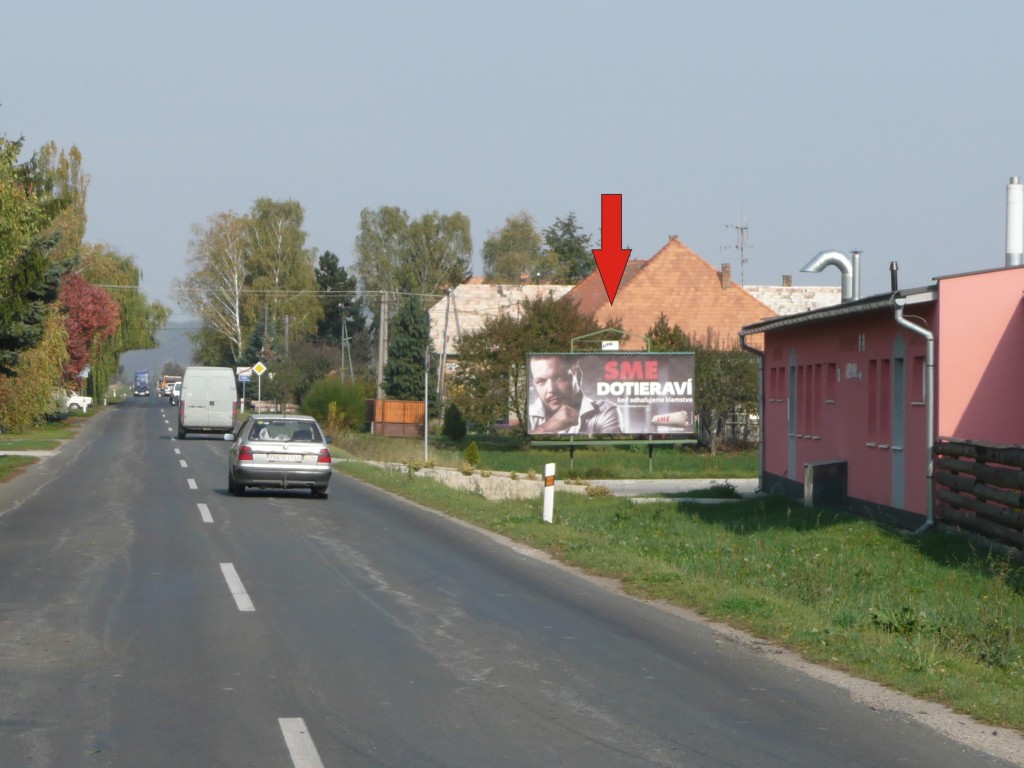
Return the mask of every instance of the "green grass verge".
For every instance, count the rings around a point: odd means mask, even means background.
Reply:
[[[0,482],[3,482],[13,477],[23,468],[37,462],[38,458],[27,456],[22,456],[0,455]]]
[[[775,496],[707,506],[684,501],[635,506],[625,499],[557,493],[554,525],[541,522],[540,500],[495,502],[448,488],[435,481],[356,462],[340,462],[337,470],[535,547],[595,574],[619,579],[630,594],[692,608],[707,617],[729,623],[794,650],[810,660],[839,668],[916,696],[943,703],[984,722],[1024,730],[1024,572],[1018,564],[974,549],[965,539],[937,532],[909,538],[848,515],[807,509]]]

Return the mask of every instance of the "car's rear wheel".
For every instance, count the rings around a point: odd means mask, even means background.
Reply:
[[[325,485],[324,487],[312,487],[311,492],[314,498],[323,499],[328,498],[328,489]]]
[[[81,406],[77,403],[72,403],[68,405],[69,410],[77,411],[81,411]]]
[[[186,435],[186,431],[182,428],[180,424],[179,425],[177,431],[177,435],[178,439],[185,439]]]

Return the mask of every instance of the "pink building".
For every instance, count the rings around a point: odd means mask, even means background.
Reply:
[[[1010,267],[938,278],[928,287],[852,300],[830,307],[745,325],[740,334],[746,346],[763,348],[761,488],[804,497],[808,470],[825,465],[826,472],[841,477],[845,467],[845,500],[852,511],[914,529],[932,518],[931,444],[940,437],[1008,444],[1024,444],[1024,410],[1020,383],[1024,372],[1024,267]]]

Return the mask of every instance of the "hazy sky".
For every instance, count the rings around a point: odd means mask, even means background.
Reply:
[[[903,288],[927,284],[933,276],[1004,265],[1005,188],[1010,175],[1024,176],[1023,2],[735,2],[477,1],[281,2],[79,2],[38,1],[5,7],[0,58],[0,132],[35,149],[48,141],[82,150],[89,185],[87,240],[106,243],[137,260],[148,297],[171,304],[170,283],[185,273],[192,227],[220,211],[246,212],[256,198],[293,199],[304,205],[309,245],[352,263],[360,209],[395,204],[416,218],[428,211],[463,212],[471,219],[477,273],[482,242],[509,217],[525,209],[542,229],[571,211],[598,241],[601,193],[623,194],[623,238],[635,258],[650,258],[674,234],[713,265],[732,261],[734,279],[740,279],[736,224],[749,226],[745,284],[777,284],[786,273],[798,284],[840,284],[837,270],[807,276],[798,270],[821,249],[861,250],[863,295],[887,290],[889,261],[899,261]]]

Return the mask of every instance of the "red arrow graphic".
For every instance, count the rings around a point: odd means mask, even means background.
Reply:
[[[601,199],[602,218],[601,233],[601,249],[593,249],[596,264],[601,276],[610,304],[613,303],[632,249],[622,249],[622,194],[602,194]]]

